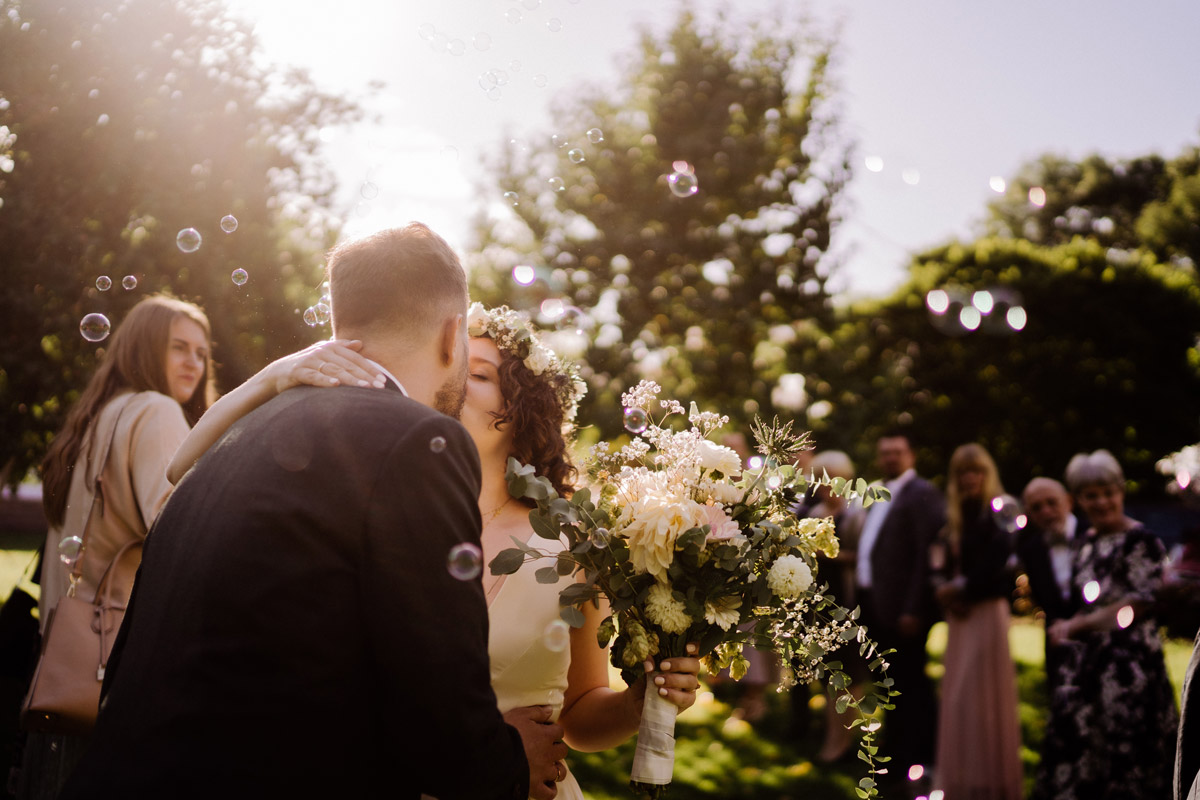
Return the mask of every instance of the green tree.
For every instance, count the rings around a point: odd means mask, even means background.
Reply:
[[[354,103],[319,93],[302,72],[273,72],[259,59],[250,26],[230,17],[218,0],[129,0],[108,4],[38,0],[0,0],[0,241],[5,278],[0,288],[0,465],[14,483],[35,463],[95,364],[99,346],[83,341],[78,328],[84,314],[100,311],[118,325],[125,311],[146,293],[164,290],[204,304],[212,320],[221,384],[234,386],[269,358],[313,338],[296,311],[312,304],[319,292],[321,254],[336,236],[336,223],[327,212],[333,180],[317,159],[318,129],[357,117]],[[176,233],[190,226],[201,233],[203,246],[188,254],[176,246]],[[219,224],[227,214],[237,218],[236,232],[226,233]],[[237,267],[248,273],[243,286],[230,279]],[[113,288],[99,292],[96,281],[105,275]],[[138,281],[134,290],[121,288],[125,275]]]
[[[576,93],[555,112],[560,138],[526,146],[512,140],[493,169],[496,189],[512,204],[512,217],[481,220],[472,276],[475,297],[536,310],[543,299],[566,304],[565,325],[586,330],[585,373],[593,389],[580,413],[606,436],[620,431],[619,394],[644,376],[659,380],[666,396],[693,399],[730,414],[736,423],[796,406],[796,382],[789,398],[771,392],[793,367],[796,326],[833,319],[825,284],[833,267],[827,254],[848,172],[848,147],[838,128],[831,63],[836,44],[828,38],[794,35],[777,21],[756,28],[722,19],[707,27],[686,11],[663,38],[646,33],[618,92],[597,88]],[[509,274],[515,266],[531,267],[538,280],[526,288],[514,283]],[[682,190],[692,176],[698,183],[694,195]],[[672,174],[685,185],[671,187]]]
[[[808,350],[809,368],[837,388],[830,391],[831,413],[817,424],[817,439],[850,448],[863,465],[870,462],[870,446],[885,426],[906,425],[921,448],[921,468],[929,474],[941,474],[955,445],[978,440],[991,450],[1010,489],[1019,489],[1032,475],[1060,476],[1071,454],[1106,447],[1123,463],[1134,491],[1142,484],[1153,492],[1162,483],[1153,470],[1157,459],[1200,437],[1195,398],[1200,395],[1200,288],[1193,270],[1157,262],[1151,254],[1110,250],[1092,238],[1048,248],[1018,239],[988,237],[968,244],[949,244],[915,258],[910,283],[889,299],[858,307],[836,332],[837,340]],[[997,305],[975,332],[968,332],[955,322],[959,305],[938,316],[925,303],[929,291],[956,287],[969,306],[973,291],[987,290]],[[1028,320],[1019,332],[1002,320],[1009,303],[1019,303]]]

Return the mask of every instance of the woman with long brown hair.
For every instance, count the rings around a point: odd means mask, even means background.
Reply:
[[[126,544],[141,542],[172,489],[165,470],[176,449],[213,399],[214,391],[210,360],[210,325],[200,307],[162,294],[150,296],[135,304],[112,336],[108,349],[42,462],[43,502],[48,528],[43,558],[39,612],[42,627],[68,590],[81,600],[91,601],[106,570]],[[27,742],[18,797],[55,796],[86,744],[86,737],[55,734],[31,734]],[[140,558],[140,548],[131,548],[107,579],[120,606],[127,600]]]
[[[1015,669],[1007,642],[1010,620],[1009,597],[1013,583],[1006,566],[1012,549],[1010,532],[997,523],[996,514],[1007,501],[993,458],[980,444],[972,443],[957,447],[950,460],[946,497],[947,524],[932,552],[938,600],[944,608],[949,629],[939,707],[935,788],[942,789],[946,800],[1019,800],[1023,794]]]

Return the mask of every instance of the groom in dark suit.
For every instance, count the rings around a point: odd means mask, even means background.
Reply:
[[[1030,523],[1017,534],[1016,550],[1027,576],[1033,597],[1045,615],[1044,625],[1047,631],[1056,620],[1071,618],[1076,611],[1077,601],[1072,590],[1073,543],[1080,532],[1077,518],[1072,513],[1072,500],[1065,487],[1053,479],[1039,477],[1031,480],[1022,493],[1022,500]],[[1045,644],[1045,668],[1048,687],[1052,693],[1057,683],[1057,667],[1073,645],[1052,645],[1047,637]]]
[[[939,617],[930,579],[930,546],[945,523],[945,504],[938,489],[915,473],[915,455],[907,434],[897,430],[881,436],[877,442],[877,463],[892,494],[890,502],[874,504],[868,510],[857,550],[856,583],[863,611],[862,620],[882,649],[894,648],[896,652],[889,657],[889,674],[900,694],[886,720],[887,753],[895,760],[888,773],[893,781],[912,775],[918,777],[933,764],[938,701],[925,670],[927,660],[926,643],[929,629]],[[921,772],[909,769],[920,764]]]
[[[423,225],[415,224],[341,246],[328,261],[335,335],[363,340],[362,352],[391,378],[389,389],[303,387],[282,393],[236,423],[182,480],[149,535],[131,604],[113,652],[91,747],[62,795],[66,798],[367,797],[382,792],[398,798],[526,798],[531,787],[520,735],[503,721],[490,686],[485,601],[478,575],[480,469],[477,452],[456,418],[465,397],[467,288],[461,264],[443,240]],[[454,549],[466,553],[452,574],[447,560]]]

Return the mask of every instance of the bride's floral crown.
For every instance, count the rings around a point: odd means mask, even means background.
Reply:
[[[468,310],[468,334],[473,337],[487,336],[495,341],[499,349],[521,360],[525,367],[551,385],[563,409],[565,421],[570,422],[574,420],[580,399],[587,393],[586,383],[579,377],[576,365],[562,360],[552,349],[542,344],[527,315],[504,305],[488,310],[480,303],[473,303]]]

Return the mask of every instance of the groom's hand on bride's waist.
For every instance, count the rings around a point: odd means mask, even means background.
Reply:
[[[553,800],[557,794],[557,783],[565,774],[565,769],[559,764],[567,756],[567,748],[563,741],[563,726],[551,721],[553,714],[551,707],[546,705],[515,708],[503,715],[506,722],[514,727],[521,736],[530,772],[530,796],[536,800]]]

